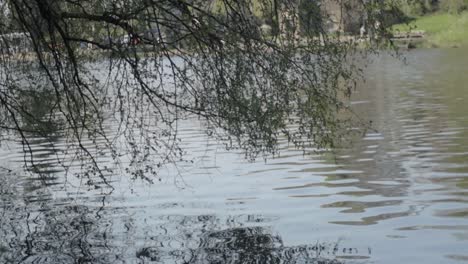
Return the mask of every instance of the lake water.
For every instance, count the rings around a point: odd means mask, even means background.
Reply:
[[[130,180],[118,174],[110,176],[114,191],[104,188],[91,189],[57,165],[51,143],[39,138],[30,140],[36,158],[49,172],[45,180],[24,171],[23,153],[17,142],[2,142],[0,150],[0,263],[463,263],[468,261],[468,50],[412,50],[405,55],[407,64],[389,56],[375,56],[366,71],[367,81],[359,86],[351,101],[353,109],[365,120],[371,120],[375,129],[339,149],[308,155],[292,148],[283,147],[280,157],[248,163],[240,153],[225,151],[224,147],[206,136],[201,123],[196,118],[182,122],[179,128],[184,146],[195,163],[182,163],[176,168],[163,168],[154,184]],[[65,143],[59,138],[54,141],[57,146]]]

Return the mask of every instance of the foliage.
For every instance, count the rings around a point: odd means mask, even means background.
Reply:
[[[311,1],[301,0],[298,6],[299,13],[298,11],[299,21],[301,27],[302,33],[307,36],[313,36],[320,32],[320,28],[323,22],[322,19],[322,15],[320,9],[317,5],[317,2]]]
[[[468,9],[468,0],[440,0],[440,7],[441,9],[450,13],[455,14],[462,12],[464,10]]]
[[[87,175],[96,174],[105,182],[105,171],[98,164],[99,155],[91,152],[85,141],[91,141],[99,154],[111,156],[116,163],[122,165],[133,177],[151,180],[161,166],[184,158],[184,150],[178,137],[178,121],[196,115],[205,122],[208,134],[225,142],[228,148],[240,148],[250,159],[278,152],[278,141],[283,137],[301,149],[309,146],[324,147],[333,146],[336,134],[345,123],[340,113],[347,110],[343,100],[352,92],[359,70],[350,56],[356,48],[355,43],[342,41],[329,35],[320,24],[322,20],[306,21],[303,13],[297,16],[298,2],[291,0],[276,1],[266,0],[257,1],[255,10],[271,10],[265,13],[276,26],[276,35],[263,35],[250,0],[218,0],[214,1],[196,0],[111,0],[101,1],[7,0],[12,22],[0,28],[5,41],[1,42],[0,70],[0,120],[3,130],[16,131],[21,137],[26,153],[30,134],[47,138],[51,135],[50,126],[35,126],[30,124],[32,119],[45,124],[53,122],[60,123],[53,131],[67,137],[67,149],[62,153],[78,156],[77,160],[86,160]],[[30,51],[12,51],[8,43],[13,28],[20,28],[30,45]],[[33,114],[34,108],[26,107],[25,95],[46,95],[44,111]],[[378,6],[362,3],[363,17],[375,22]],[[323,21],[329,18],[328,10],[312,5],[314,16],[322,15]],[[299,23],[306,23],[314,29],[300,37]],[[105,128],[111,121],[117,124],[110,133]],[[30,165],[35,166],[33,156],[30,151]],[[39,86],[44,88],[45,92],[36,92]]]
[[[434,12],[446,12],[454,14],[459,13],[468,8],[468,0],[395,0],[394,3],[398,6],[400,10],[404,12],[407,16],[414,17],[430,14]]]
[[[429,12],[432,8],[433,7],[431,1],[425,0],[397,0],[397,2],[396,3],[403,12],[405,14],[408,16],[419,16]]]

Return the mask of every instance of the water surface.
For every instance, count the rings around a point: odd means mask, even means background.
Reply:
[[[62,146],[66,143],[59,137],[52,140],[30,139],[35,159],[49,172],[45,180],[25,171],[22,150],[18,142],[2,142],[0,150],[0,263],[15,263],[342,263],[468,263],[468,75],[468,50],[413,50],[406,55],[407,64],[390,56],[376,56],[366,71],[367,81],[359,86],[351,102],[353,109],[365,120],[371,120],[374,129],[337,149],[309,155],[284,145],[280,157],[248,163],[240,153],[226,151],[222,145],[207,137],[202,123],[194,118],[180,123],[179,130],[191,162],[182,162],[175,168],[162,168],[154,184],[130,180],[116,173],[108,177],[115,189],[91,188],[56,164],[54,146]]]

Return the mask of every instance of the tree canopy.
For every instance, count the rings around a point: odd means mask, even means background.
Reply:
[[[135,177],[151,180],[161,166],[183,158],[184,149],[179,143],[177,127],[179,120],[194,116],[205,122],[208,134],[224,142],[228,148],[242,149],[248,158],[254,159],[259,155],[276,153],[279,139],[284,138],[298,147],[328,147],[333,145],[335,136],[348,117],[342,113],[348,111],[344,100],[353,91],[359,70],[355,61],[357,52],[365,52],[373,47],[344,36],[343,32],[330,32],[327,25],[331,23],[341,24],[343,16],[337,16],[336,12],[358,11],[360,21],[385,35],[384,28],[374,26],[388,3],[379,1],[231,0],[5,0],[1,2],[4,17],[0,29],[0,127],[4,139],[11,133],[20,136],[27,154],[30,135],[48,138],[59,133],[67,138],[67,148],[59,152],[64,155],[75,155],[87,161],[86,171],[100,175],[105,181],[104,170],[96,161],[99,157],[82,141],[92,139],[95,147],[116,159],[129,159],[125,170]],[[110,121],[116,124],[111,134],[104,128]],[[26,155],[28,163],[34,168],[34,154]],[[330,1],[337,5],[332,11],[328,7]]]

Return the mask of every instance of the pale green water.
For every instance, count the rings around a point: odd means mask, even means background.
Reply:
[[[35,157],[51,170],[45,183],[22,171],[22,153],[16,143],[3,143],[0,152],[0,166],[13,170],[0,169],[0,263],[274,263],[407,263],[461,263],[468,261],[468,50],[414,50],[406,54],[408,65],[388,56],[375,57],[366,74],[368,81],[361,85],[352,100],[353,107],[362,118],[371,120],[377,132],[370,132],[350,145],[321,155],[303,155],[301,151],[284,148],[278,158],[252,163],[246,162],[241,155],[226,151],[213,140],[207,138],[198,120],[188,120],[179,125],[184,144],[196,162],[180,164],[178,170],[166,169],[161,171],[161,181],[151,185],[140,181],[132,182],[118,174],[110,177],[116,190],[109,194],[106,189],[90,190],[72,176],[65,177],[61,168],[57,166],[51,144],[41,139],[32,140]],[[59,147],[65,143],[57,137],[54,144]]]

